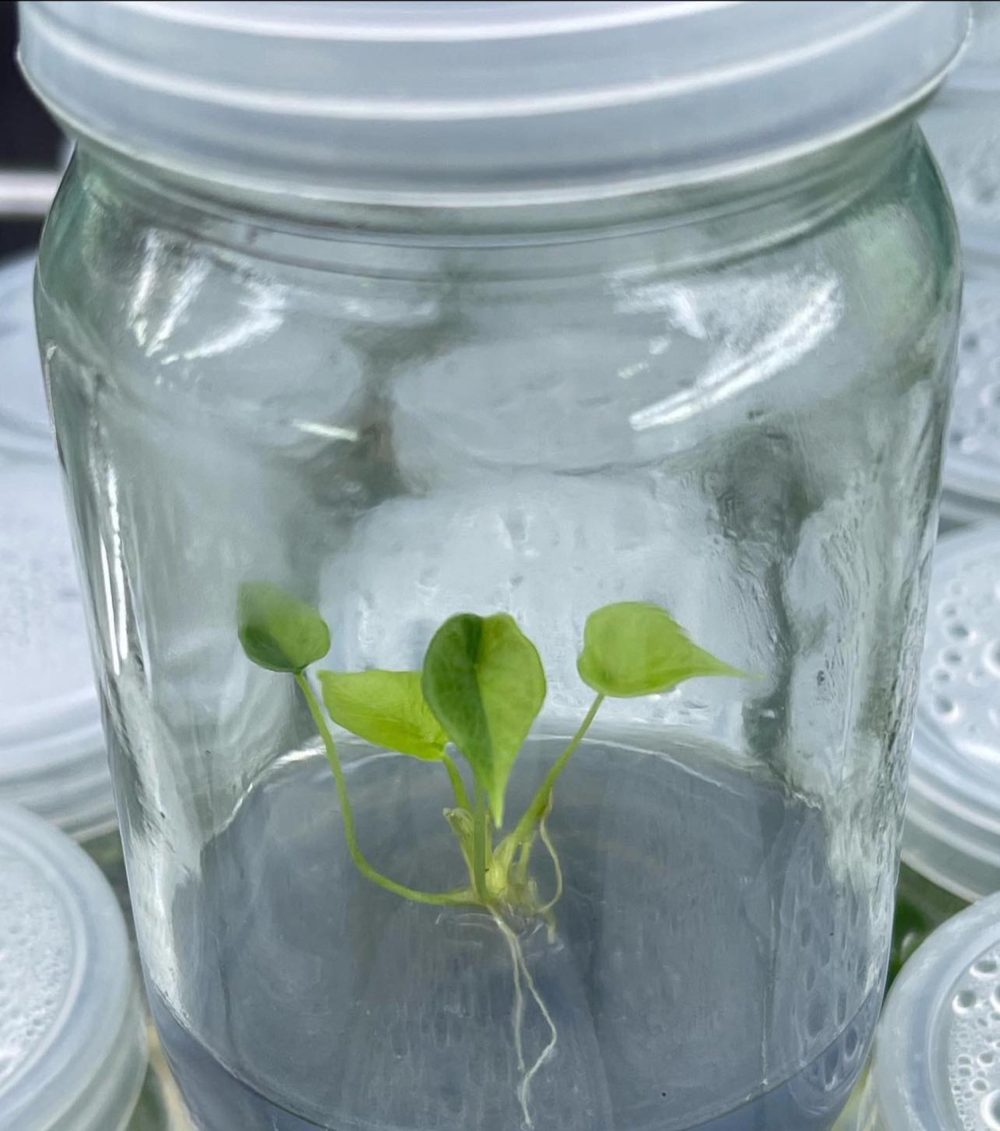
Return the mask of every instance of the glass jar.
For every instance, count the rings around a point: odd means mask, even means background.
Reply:
[[[906,761],[954,353],[959,282],[954,226],[938,175],[910,115],[958,46],[962,5],[771,5],[710,5],[181,5],[156,37],[157,10],[26,5],[21,52],[29,75],[80,140],[42,242],[37,296],[41,348],[90,592],[137,931],[163,1042],[200,1128],[606,1131],[610,1129],[827,1131],[863,1061],[886,975]],[[469,100],[433,103],[443,59]],[[595,80],[663,79],[569,97],[573,83]],[[368,102],[371,67],[408,103]],[[296,96],[314,80],[324,95],[322,128]],[[115,118],[135,71],[110,57],[143,58],[143,83]],[[266,43],[268,111],[246,91],[260,76]],[[171,44],[185,81],[152,63]],[[201,116],[177,118],[176,100],[194,98]],[[521,114],[535,98],[552,116]]]

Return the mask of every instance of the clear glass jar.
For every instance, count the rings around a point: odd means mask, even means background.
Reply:
[[[886,974],[907,753],[955,343],[959,279],[952,214],[921,136],[905,112],[879,124],[736,175],[589,200],[414,207],[226,193],[82,142],[45,230],[38,283],[39,336],[92,600],[137,930],[161,1035],[198,1125],[206,1129],[608,1130],[827,1131],[864,1061]],[[608,694],[535,823],[521,888],[479,823],[481,783],[452,747],[461,783],[431,761],[387,751],[409,740],[362,741],[330,723],[314,673],[425,670],[421,700],[450,738],[447,679],[429,676],[439,627],[455,614],[510,614],[542,655],[548,692],[508,780],[506,831],[525,811],[604,687],[625,687],[576,662],[591,614],[626,601],[666,609],[699,645],[732,666],[725,677],[659,682],[649,695]],[[317,609],[333,642],[307,646],[313,666],[267,651],[248,591],[299,617],[293,650],[318,640],[315,617],[258,583],[266,582]],[[522,711],[535,662],[523,647],[499,676],[488,724]],[[466,894],[438,906],[380,887],[350,859],[352,834],[371,868],[412,890]]]

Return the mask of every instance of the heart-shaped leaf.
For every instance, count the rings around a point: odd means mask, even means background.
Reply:
[[[546,679],[537,650],[508,614],[496,614],[485,618],[466,613],[451,617],[437,631],[428,647],[423,666],[422,689],[429,706],[448,735],[469,762],[478,785],[487,796],[496,826],[502,824],[506,786],[516,758],[545,699]]]
[[[663,692],[690,678],[701,676],[740,676],[744,674],[692,643],[683,629],[662,606],[643,602],[623,602],[599,608],[587,618],[583,649],[578,659],[578,671],[583,680],[596,691],[610,697],[628,698]]]
[[[319,676],[324,702],[330,715],[337,724],[374,745],[427,760],[440,760],[447,742],[447,736],[426,702],[421,687],[421,672],[369,670],[356,673],[320,672]]]
[[[328,626],[316,610],[278,586],[265,582],[245,582],[240,586],[238,598],[238,636],[249,659],[260,666],[273,671],[299,673],[310,664],[324,657],[329,650],[331,641]]]

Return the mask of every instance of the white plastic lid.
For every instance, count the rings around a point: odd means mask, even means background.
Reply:
[[[21,62],[32,86],[71,132],[161,168],[205,180],[264,192],[354,200],[426,203],[571,199],[628,192],[754,168],[864,130],[928,96],[957,52],[966,32],[967,4],[943,2],[803,2],[579,2],[276,2],[272,0],[151,0],[108,3],[28,0],[21,4]]]
[[[1000,889],[1000,525],[984,525],[942,536],[935,553],[913,744],[906,822],[903,839],[903,858],[909,866],[939,886],[970,901]]]
[[[89,645],[58,468],[53,460],[41,461],[0,461],[0,655],[0,799],[28,806],[80,840],[109,831],[115,827],[115,813]]]
[[[95,864],[72,841],[40,819],[16,807],[0,803],[0,1128],[16,1131],[123,1131],[134,1108],[143,1082],[148,1055],[141,1002],[130,956],[125,924],[114,895]]]
[[[1000,896],[993,896],[963,912],[935,932],[912,957],[893,986],[876,1033],[873,1057],[860,1106],[859,1126],[866,1131],[996,1131],[1000,1126]]]
[[[971,90],[999,92],[1000,88],[1000,4],[994,0],[975,0],[971,5],[971,32],[959,65],[949,79],[950,85]]]
[[[972,30],[960,63],[949,76],[948,82],[922,118],[922,126],[944,173],[959,220],[964,249],[995,256],[1000,255],[1000,149],[997,145],[996,122],[1000,107],[1000,4],[993,0],[978,0],[972,4]]]
[[[1000,519],[1000,264],[966,258],[958,371],[950,425],[947,435],[941,517],[952,522],[974,522],[984,518]]]
[[[39,358],[33,310],[32,289],[35,258],[31,255],[0,264],[0,454],[52,457],[55,452]]]

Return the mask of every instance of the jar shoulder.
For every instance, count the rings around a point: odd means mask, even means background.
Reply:
[[[69,341],[120,380],[141,383],[167,371],[176,390],[196,388],[207,397],[239,384],[242,397],[264,395],[274,381],[315,390],[319,373],[339,369],[344,380],[369,380],[434,359],[457,371],[470,364],[504,372],[527,352],[539,355],[541,369],[613,371],[618,383],[652,372],[656,381],[696,382],[727,358],[765,356],[762,381],[796,368],[803,358],[829,366],[884,367],[899,350],[953,333],[957,312],[959,261],[953,216],[940,176],[917,130],[895,161],[860,193],[844,191],[844,203],[812,225],[797,225],[790,205],[786,227],[762,224],[751,214],[558,241],[484,240],[452,247],[447,241],[381,240],[359,230],[316,230],[311,239],[192,213],[184,224],[122,193],[92,164],[71,167],[47,226],[41,252],[39,302],[43,334]]]

